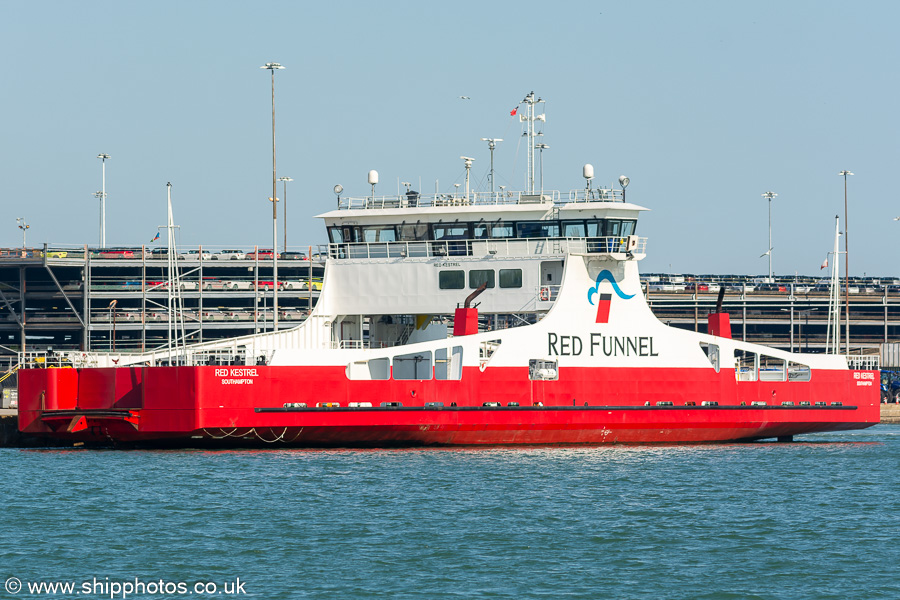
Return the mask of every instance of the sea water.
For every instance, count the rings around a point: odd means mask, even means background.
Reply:
[[[796,443],[581,447],[516,447],[452,449],[197,451],[0,450],[3,478],[0,529],[0,598],[230,598],[578,598],[805,599],[900,598],[898,575],[900,426],[880,425],[868,430],[806,436]]]

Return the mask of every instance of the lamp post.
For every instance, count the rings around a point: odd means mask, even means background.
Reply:
[[[540,172],[540,180],[541,194],[543,194],[543,168],[542,155],[544,149],[549,149],[549,145],[544,143],[540,143],[534,146],[540,150],[539,156]]]
[[[491,191],[492,195],[494,191],[494,165],[493,156],[496,144],[504,140],[500,138],[481,138],[482,141],[487,141],[489,146],[490,156],[490,171]]]
[[[105,161],[111,157],[105,153],[97,154],[97,158],[101,159],[102,165],[102,186],[101,191],[93,194],[100,199],[100,248],[106,248],[105,225],[105,201],[107,195],[105,189]]]
[[[283,183],[283,197],[282,199],[284,203],[283,208],[283,218],[284,222],[283,226],[284,230],[283,241],[283,247],[285,254],[287,251],[287,241],[286,243],[287,231],[286,206],[287,205],[286,194],[286,183],[294,180],[288,176],[284,176],[277,179]]]
[[[276,332],[278,328],[278,300],[277,296],[278,284],[278,280],[277,267],[278,263],[277,242],[277,190],[276,167],[275,124],[275,93],[274,76],[275,70],[285,68],[278,63],[271,62],[259,67],[270,70],[271,74],[272,129],[272,155],[273,169],[272,176],[273,234],[273,311],[274,315],[273,320],[273,328]]]
[[[849,322],[849,259],[848,226],[847,175],[855,175],[848,170],[843,170],[838,174],[844,178],[844,190],[845,222],[844,234],[845,244],[845,346],[847,354],[849,355],[850,349]]]
[[[23,252],[23,256],[26,249],[26,232],[30,227],[26,222],[24,218],[17,218],[17,224],[18,228],[22,230],[23,240],[23,247],[22,245]]]
[[[771,282],[773,276],[772,261],[772,223],[771,214],[772,199],[778,195],[778,194],[768,191],[761,196],[768,199],[769,223],[769,227],[768,231],[769,237],[768,250],[766,254],[768,254],[769,269],[768,270],[768,277]]]

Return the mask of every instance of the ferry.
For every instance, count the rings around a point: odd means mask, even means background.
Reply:
[[[619,177],[619,186],[595,186],[592,166],[583,166],[584,186],[561,192],[535,187],[536,122],[546,122],[542,100],[530,92],[520,104],[528,148],[525,191],[469,191],[470,158],[462,157],[467,167],[466,192],[426,195],[409,189],[395,196],[375,196],[376,174],[370,172],[371,196],[345,197],[336,185],[337,207],[321,215],[328,234],[323,289],[313,312],[297,327],[207,343],[188,344],[178,336],[176,315],[169,345],[145,354],[72,352],[61,357],[60,368],[26,368],[19,371],[19,425],[21,432],[77,442],[115,445],[361,447],[451,445],[680,443],[789,440],[806,433],[867,428],[880,421],[877,357],[792,353],[732,339],[728,314],[718,310],[708,316],[708,333],[671,328],[652,315],[641,286],[638,265],[647,253],[647,239],[638,235],[638,219],[648,209],[625,200],[628,177]]]

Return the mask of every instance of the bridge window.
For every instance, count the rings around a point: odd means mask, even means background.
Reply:
[[[329,227],[328,232],[330,237],[331,243],[344,243],[344,238],[342,230],[340,227]]]
[[[469,223],[451,223],[449,224],[432,224],[433,240],[437,241],[448,240],[464,240],[469,238]]]
[[[428,239],[428,224],[418,223],[416,224],[402,224],[398,227],[399,233],[399,240],[404,241],[420,241]]]
[[[396,241],[396,233],[393,226],[365,226],[361,228],[362,237],[362,241],[369,242],[389,242]]]
[[[528,221],[516,223],[518,238],[548,238],[559,237],[559,223],[555,221]]]
[[[522,288],[522,269],[500,269],[499,274],[499,288]]]
[[[495,288],[495,274],[494,270],[471,270],[469,273],[469,287],[472,289],[476,289],[486,282],[488,288]]]
[[[465,286],[465,272],[461,270],[454,270],[450,271],[439,271],[439,289],[463,289]]]
[[[586,236],[586,227],[584,221],[562,221],[563,237],[581,238]]]

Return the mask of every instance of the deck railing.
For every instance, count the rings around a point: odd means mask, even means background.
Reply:
[[[607,188],[570,190],[566,195],[556,190],[537,191],[532,193],[517,191],[471,192],[467,195],[458,193],[429,195],[412,192],[398,195],[355,197],[338,197],[338,208],[342,210],[371,209],[371,210],[408,208],[501,205],[532,204],[564,204],[572,202],[624,202],[623,191]]]
[[[579,254],[645,254],[647,238],[637,238],[637,244],[628,250],[628,237],[598,237],[596,238],[518,238],[459,240],[370,242],[329,244],[328,249],[329,257],[335,259],[408,258],[447,258],[469,256],[479,257],[486,256],[523,256]]]

